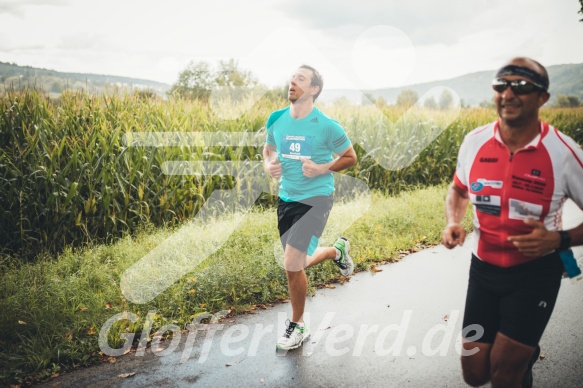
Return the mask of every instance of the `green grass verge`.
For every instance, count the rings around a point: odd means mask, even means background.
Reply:
[[[54,258],[39,258],[36,262],[23,264],[5,256],[0,264],[1,283],[0,288],[0,348],[1,382],[21,383],[31,379],[41,379],[63,370],[89,364],[99,359],[98,334],[105,321],[117,313],[125,311],[136,313],[141,319],[134,324],[126,320],[118,322],[109,333],[109,346],[121,347],[120,333],[140,332],[148,311],[157,310],[152,332],[163,325],[172,323],[184,328],[200,313],[214,313],[222,310],[245,311],[259,304],[269,304],[288,298],[285,274],[274,255],[277,238],[275,209],[257,209],[250,213],[224,246],[148,304],[132,304],[125,299],[120,290],[120,279],[125,270],[174,233],[176,229],[144,229],[132,238],[126,238],[112,245],[104,245],[77,251],[67,251]],[[366,270],[380,262],[398,261],[405,251],[417,250],[438,243],[444,223],[443,210],[446,186],[438,186],[404,193],[395,198],[374,193],[367,199],[363,198],[335,205],[322,240],[323,245],[333,242],[348,220],[356,221],[342,233],[350,238],[357,270]],[[342,280],[336,266],[329,261],[307,270],[311,292],[325,284]],[[204,242],[196,239],[202,232],[193,227],[187,234],[192,236],[193,247]],[[224,220],[214,220],[213,232],[218,233]],[[468,216],[464,226],[470,227]]]

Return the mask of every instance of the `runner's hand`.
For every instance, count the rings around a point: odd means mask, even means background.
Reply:
[[[302,163],[302,171],[305,177],[315,177],[321,175],[326,172],[322,172],[322,166],[318,164],[317,164],[311,160],[306,158],[299,158]]]
[[[451,249],[458,245],[462,246],[465,240],[466,232],[464,228],[459,224],[451,224],[446,226],[446,228],[442,231],[441,238],[442,243],[446,248]]]
[[[271,177],[278,179],[281,177],[282,173],[282,166],[278,158],[274,158],[269,164],[268,162],[266,169]]]
[[[556,232],[547,230],[543,222],[530,219],[524,221],[525,224],[534,228],[532,232],[528,234],[508,237],[508,241],[511,241],[520,252],[526,256],[533,257],[539,257],[552,251],[559,247],[560,243],[560,235]]]

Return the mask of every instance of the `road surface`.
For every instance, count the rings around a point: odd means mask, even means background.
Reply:
[[[180,341],[176,338],[164,344],[163,348],[176,346],[174,350],[154,352],[148,349],[142,357],[132,353],[118,358],[114,364],[106,363],[64,375],[47,382],[42,386],[71,387],[191,387],[357,387],[466,387],[461,377],[459,342],[470,259],[469,242],[449,252],[441,245],[408,256],[397,263],[381,266],[382,272],[354,274],[350,281],[333,289],[318,290],[315,296],[309,297],[306,306],[306,318],[313,333],[309,341],[302,349],[279,354],[275,350],[275,342],[283,332],[290,304],[280,304],[253,315],[243,315],[215,324],[206,325],[203,330],[182,333]],[[583,280],[574,284],[564,278],[553,316],[540,343],[544,357],[533,368],[535,387],[583,387]],[[570,203],[565,212],[565,225],[572,225],[583,221],[582,213]],[[582,265],[583,250],[577,249],[576,255]],[[124,378],[123,374],[134,374]]]

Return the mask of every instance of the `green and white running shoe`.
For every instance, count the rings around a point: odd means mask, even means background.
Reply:
[[[345,276],[350,276],[353,272],[354,268],[354,264],[352,259],[350,255],[350,243],[345,237],[341,237],[335,242],[334,247],[340,251],[341,255],[339,259],[334,261],[338,266],[342,275]]]
[[[305,324],[299,325],[298,323],[292,322],[288,320],[286,323],[287,326],[284,335],[277,341],[276,348],[280,350],[288,350],[295,349],[299,347],[310,337],[310,333],[308,328]]]

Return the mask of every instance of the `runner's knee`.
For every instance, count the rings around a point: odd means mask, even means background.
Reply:
[[[481,386],[487,383],[490,379],[489,372],[487,365],[476,365],[476,363],[471,361],[466,357],[462,357],[462,366],[463,378],[466,383],[471,386],[476,387]]]

